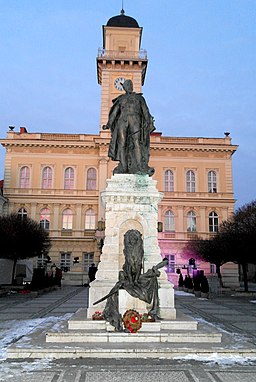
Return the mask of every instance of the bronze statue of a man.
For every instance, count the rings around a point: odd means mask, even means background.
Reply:
[[[133,84],[131,80],[126,80],[123,84],[123,88],[126,92],[113,100],[113,104],[110,110],[107,124],[103,126],[103,129],[111,129],[111,138],[108,155],[113,161],[119,161],[118,166],[114,169],[113,173],[130,174],[147,174],[151,177],[154,173],[154,168],[148,166],[149,156],[150,133],[155,130],[153,122],[153,118],[150,114],[145,100],[142,94],[133,92]]]

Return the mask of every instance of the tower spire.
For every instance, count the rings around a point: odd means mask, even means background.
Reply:
[[[122,0],[122,4],[121,15],[124,15],[125,11],[124,10],[123,0]]]

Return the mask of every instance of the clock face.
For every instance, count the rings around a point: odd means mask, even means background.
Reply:
[[[125,81],[125,78],[121,77],[119,77],[115,79],[114,84],[115,88],[120,91],[124,90],[123,89],[122,85]]]

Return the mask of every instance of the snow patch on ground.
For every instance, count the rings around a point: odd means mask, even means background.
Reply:
[[[221,324],[213,323],[210,322],[200,317],[195,317],[195,320],[202,324],[210,326],[216,329],[216,330],[233,338],[233,343],[232,345],[228,345],[233,349],[238,349],[242,347],[243,347],[243,343],[245,343],[249,339],[247,336],[233,332],[227,331]]]
[[[251,357],[245,357],[234,355],[230,356],[226,356],[218,355],[217,353],[213,353],[213,354],[206,356],[198,355],[194,354],[188,355],[181,357],[174,357],[175,360],[193,360],[201,362],[205,362],[213,364],[219,364],[217,365],[227,366],[236,364],[243,365],[254,365],[255,363],[255,358]]]
[[[52,367],[52,359],[39,359],[37,360],[33,360],[32,362],[28,362],[23,360],[21,361],[4,363],[3,361],[0,361],[1,372],[0,381],[6,382],[9,380],[13,381],[16,377],[18,382],[21,376],[22,378],[22,374],[26,374],[35,371],[40,371],[44,370],[49,369]],[[30,381],[29,377],[28,375],[28,380]]]
[[[1,331],[0,338],[0,360],[5,359],[5,355],[7,347],[12,344],[16,342],[22,338],[22,342],[24,343],[29,341],[28,335],[34,332],[39,329],[42,330],[46,327],[50,325],[54,325],[54,330],[58,331],[63,321],[68,320],[73,314],[67,314],[63,316],[53,316],[45,318],[41,318],[26,320],[16,321],[18,320],[10,320],[5,322],[1,322],[0,327]]]
[[[195,297],[195,295],[191,293],[189,293],[182,291],[174,290],[174,294],[179,296],[194,297]]]

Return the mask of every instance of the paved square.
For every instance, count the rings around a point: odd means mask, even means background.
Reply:
[[[227,382],[255,382],[256,380],[256,375],[253,376],[250,372],[250,374],[235,372],[217,372],[215,373],[214,373],[216,377],[215,378],[216,381]]]
[[[168,381],[175,382],[192,382],[195,380],[191,377],[190,380],[183,371],[174,371],[164,372],[160,371],[156,372],[121,372],[117,373],[113,371],[104,371],[102,372],[87,372],[86,375],[85,382],[91,382],[93,379],[93,382],[105,382],[109,381],[114,382],[147,382],[151,381],[164,382]]]

